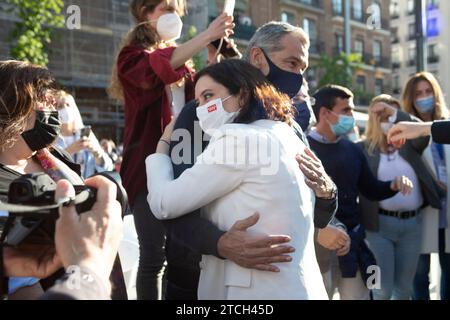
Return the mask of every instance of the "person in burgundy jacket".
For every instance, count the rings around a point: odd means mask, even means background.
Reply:
[[[140,247],[140,258],[137,282],[138,299],[152,300],[161,298],[161,280],[164,268],[165,256],[164,250],[165,240],[164,226],[151,213],[146,200],[147,193],[145,163],[145,159],[156,151],[157,144],[165,128],[170,122],[172,118],[186,102],[194,98],[192,78],[194,71],[189,65],[190,59],[214,41],[233,34],[233,17],[224,13],[211,23],[208,29],[184,44],[177,46],[174,41],[180,37],[183,24],[180,17],[184,11],[184,0],[171,1],[159,0],[132,0],[130,10],[137,24],[128,34],[120,51],[114,68],[109,92],[112,97],[124,103],[125,115],[124,150],[121,174],[124,186],[128,194],[135,221]]]

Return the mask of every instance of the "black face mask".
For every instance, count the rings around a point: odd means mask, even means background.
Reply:
[[[311,112],[309,107],[308,102],[305,101],[300,103],[294,104],[294,105],[297,111],[296,118],[295,116],[295,121],[299,124],[305,133],[308,129],[310,125],[311,119]]]
[[[46,148],[52,144],[57,138],[60,133],[61,129],[61,123],[59,119],[59,115],[57,111],[36,111],[36,119],[35,124],[33,129],[27,131],[22,133],[22,137],[32,151],[37,151]]]
[[[279,91],[287,95],[292,99],[298,94],[302,86],[303,82],[303,75],[283,70],[274,64],[265,52],[261,49],[269,65],[270,70],[267,78]]]

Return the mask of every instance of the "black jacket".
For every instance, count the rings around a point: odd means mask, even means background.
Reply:
[[[432,137],[435,142],[441,144],[450,144],[450,121],[437,121],[433,123],[432,128]]]

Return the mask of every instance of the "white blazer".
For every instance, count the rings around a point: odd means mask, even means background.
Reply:
[[[237,220],[244,219],[256,212],[261,213],[261,220],[248,231],[253,234],[288,235],[292,238],[291,245],[296,248],[292,262],[276,264],[282,272],[272,273],[243,268],[228,260],[222,260],[212,256],[202,256],[199,290],[199,300],[252,300],[273,300],[328,299],[315,255],[313,234],[314,230],[313,219],[314,195],[305,182],[305,178],[296,161],[296,154],[304,152],[305,146],[288,125],[280,122],[261,120],[250,125],[230,124],[223,126],[213,137],[207,149],[198,158],[194,167],[185,171],[178,179],[174,180],[170,158],[166,155],[156,154],[149,156],[146,161],[149,193],[148,200],[153,213],[158,219],[172,219],[201,208],[203,215],[223,230],[229,230]],[[269,158],[262,151],[270,149]]]
[[[422,243],[421,254],[427,254],[439,252],[439,210],[433,208],[429,206],[424,208],[422,212],[423,219],[422,228]],[[445,232],[445,252],[450,254],[450,194],[448,191],[447,196],[447,204],[446,213],[448,225]],[[437,174],[433,159],[432,153],[430,145],[424,152],[423,157],[435,179],[437,180]],[[447,184],[450,188],[450,146],[445,144],[444,148],[447,172]]]

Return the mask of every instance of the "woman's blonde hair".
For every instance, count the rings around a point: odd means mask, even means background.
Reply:
[[[431,73],[427,72],[420,72],[411,77],[407,83],[403,92],[402,99],[402,106],[404,111],[419,118],[420,118],[420,114],[415,106],[416,94],[416,87],[419,82],[423,81],[427,81],[432,88],[434,94],[435,100],[435,108],[433,112],[433,120],[437,120],[448,119],[449,115],[449,111],[447,107],[441,87],[438,81],[435,76]]]
[[[153,12],[158,5],[165,1],[170,6],[181,16],[183,16],[186,8],[185,4],[185,0],[133,0],[130,5],[130,12],[136,24],[136,25],[133,29],[129,31],[122,41],[120,48],[117,55],[112,69],[112,73],[108,93],[110,97],[120,102],[124,102],[123,88],[118,75],[117,62],[118,64],[118,56],[124,47],[131,45],[142,47],[147,50],[166,47],[168,44],[161,40],[155,28],[147,21],[146,16],[149,13]]]
[[[369,155],[373,155],[374,151],[381,148],[386,142],[386,136],[383,131],[381,127],[381,120],[380,116],[372,112],[371,112],[375,105],[379,103],[385,103],[393,107],[397,107],[400,106],[400,102],[396,99],[389,95],[384,94],[374,97],[370,103],[369,110],[369,117],[365,132],[366,139],[365,142],[368,147],[368,151]]]

